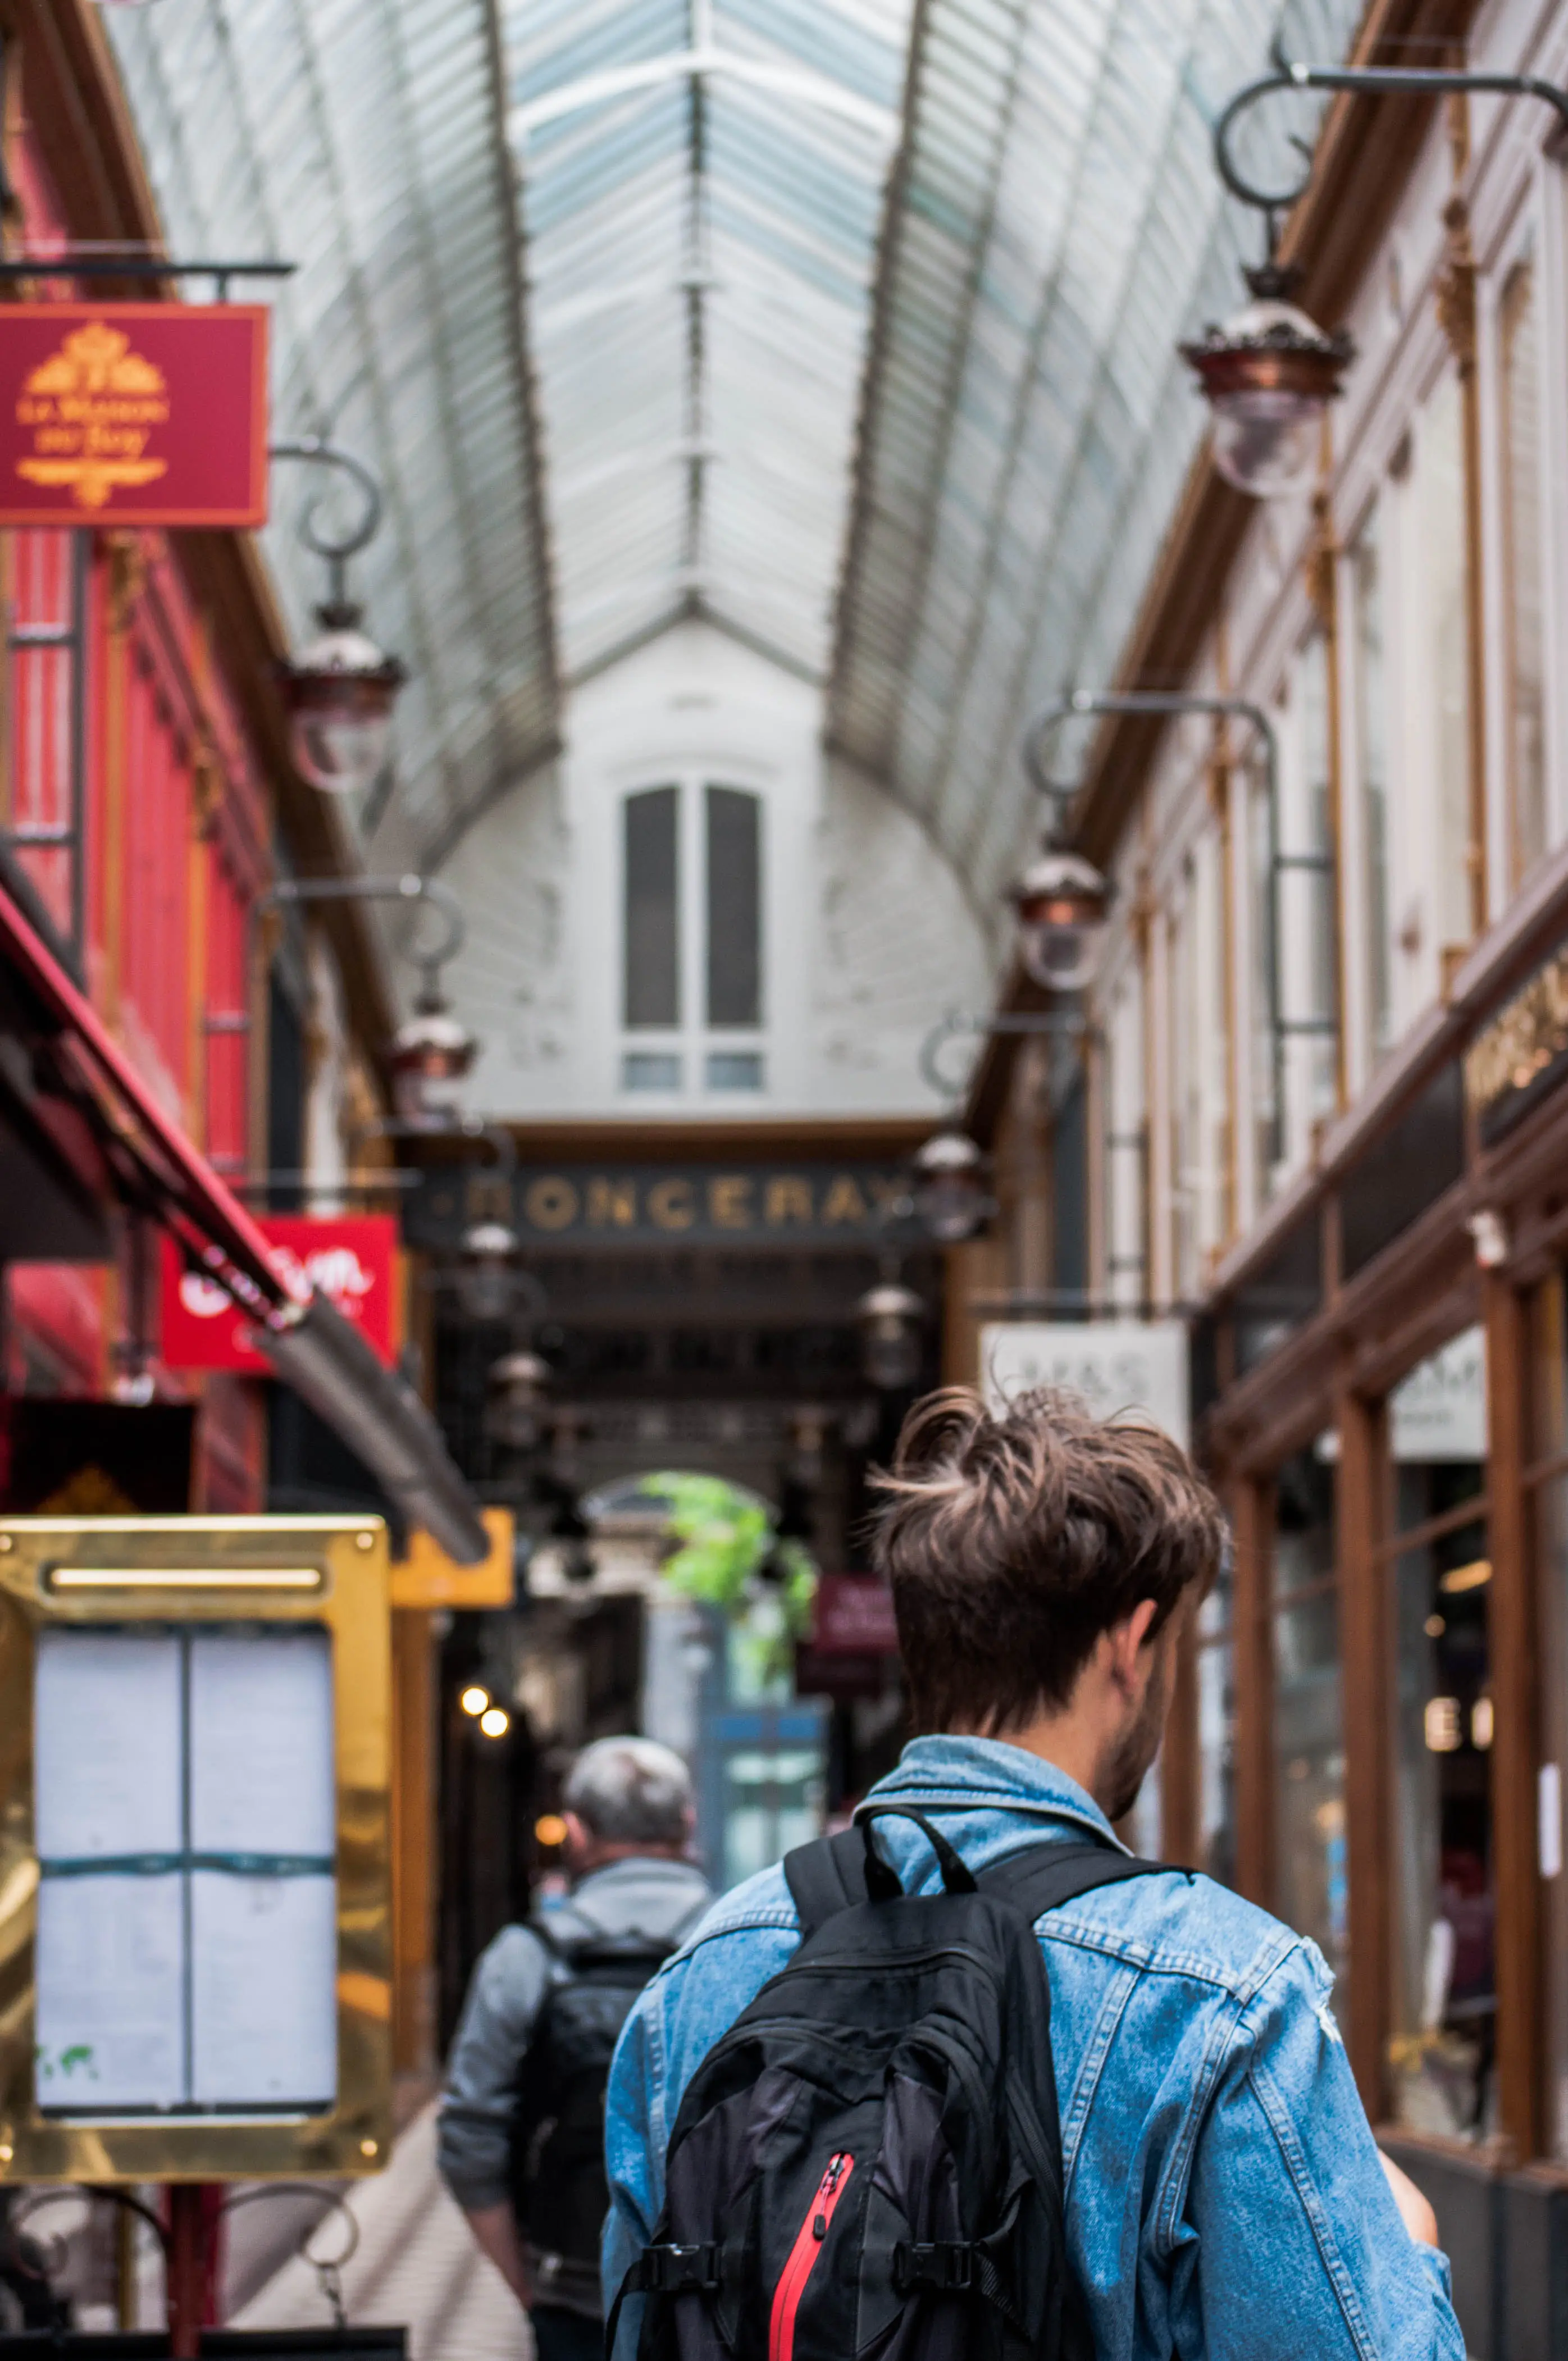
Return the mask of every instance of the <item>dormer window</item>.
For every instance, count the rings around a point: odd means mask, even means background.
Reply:
[[[762,798],[753,793],[700,779],[687,779],[639,790],[623,800],[622,1090],[663,1094],[760,1093],[765,1086],[762,912]]]

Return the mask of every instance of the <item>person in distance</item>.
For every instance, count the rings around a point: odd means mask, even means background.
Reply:
[[[690,1776],[682,1759],[664,1745],[630,1736],[604,1739],[587,1748],[571,1767],[563,1795],[571,1893],[565,1902],[501,1931],[477,1961],[452,2050],[438,2116],[438,2166],[478,2243],[531,2314],[537,2361],[598,2361],[604,2343],[597,2264],[608,2199],[602,2161],[606,2081],[616,2040],[638,1993],[708,1905],[711,1890],[688,1858],[695,1817]]]

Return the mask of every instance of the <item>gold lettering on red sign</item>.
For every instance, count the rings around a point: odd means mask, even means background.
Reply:
[[[164,374],[152,363],[131,351],[129,337],[102,322],[92,322],[67,334],[59,351],[29,371],[16,406],[17,423],[32,432],[32,456],[16,462],[18,476],[44,489],[68,490],[74,504],[90,511],[104,508],[116,489],[141,488],[167,473],[167,460],[146,456],[152,428],[169,423],[170,410]]]

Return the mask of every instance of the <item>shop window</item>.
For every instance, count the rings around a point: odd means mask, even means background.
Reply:
[[[1370,1052],[1376,1060],[1393,1041],[1392,951],[1387,661],[1385,638],[1384,520],[1380,500],[1365,517],[1351,551],[1352,635],[1354,671],[1354,734],[1362,868],[1361,893],[1364,980]]]
[[[126,692],[126,806],[137,818],[126,837],[123,879],[110,879],[107,890],[121,894],[124,957],[121,1017],[132,1052],[171,1106],[181,1106],[192,1079],[192,1025],[191,829],[194,801],[192,775],[180,724],[148,649],[133,641]]]
[[[693,1089],[714,1093],[758,1093],[765,1084],[765,1053],[757,1038],[763,1025],[763,974],[762,800],[756,795],[713,784],[691,782],[652,787],[629,796],[623,803],[623,1031],[641,1038],[624,1044],[620,1080],[623,1091],[678,1093]]]
[[[1452,369],[1439,381],[1419,418],[1411,486],[1417,522],[1417,579],[1423,603],[1420,644],[1410,650],[1412,689],[1429,707],[1422,719],[1431,753],[1431,787],[1420,805],[1431,832],[1420,847],[1435,863],[1431,883],[1436,950],[1468,943],[1474,932],[1468,644],[1468,587],[1462,389]]]
[[[707,1022],[713,1027],[755,1027],[761,1021],[760,807],[757,796],[709,785],[704,791],[706,829],[707,927]]]
[[[249,984],[247,956],[248,904],[217,845],[209,850],[207,873],[205,1050],[205,1129],[208,1158],[218,1171],[234,1175],[246,1170],[248,1124],[248,1080]]]
[[[1347,1174],[1340,1191],[1341,1269],[1343,1278],[1353,1277],[1407,1228],[1464,1173],[1464,1122],[1462,1071],[1456,1060],[1442,1068],[1426,1090],[1394,1125],[1363,1153]]]
[[[1279,768],[1273,798],[1262,768],[1253,769],[1248,801],[1254,901],[1249,924],[1255,1024],[1255,1112],[1257,1162],[1263,1194],[1269,1198],[1309,1155],[1315,1126],[1336,1104],[1338,1002],[1327,635],[1315,630],[1302,643],[1293,661],[1277,719]]]
[[[1234,1299],[1233,1312],[1238,1373],[1243,1374],[1258,1365],[1300,1325],[1315,1314],[1322,1302],[1321,1222],[1315,1208],[1289,1230],[1268,1260],[1245,1279]]]
[[[1560,2164],[1568,2165],[1568,1876],[1563,1870],[1568,1834],[1563,1807],[1568,1768],[1568,1275],[1559,1269],[1534,1291],[1530,1306],[1530,1465],[1526,1480],[1531,1508],[1541,1613],[1541,1760],[1538,1790],[1538,1868],[1541,1874],[1546,1981],[1547,2130],[1550,2151]]]
[[[1227,1884],[1235,1883],[1234,1738],[1235,1683],[1231,1563],[1227,1555],[1219,1577],[1200,1609],[1197,1625],[1196,1668],[1198,1761],[1198,1863],[1208,1874]]]
[[[1388,1399],[1388,1435],[1392,1474],[1393,1536],[1379,1555],[1391,1582],[1395,1659],[1392,1859],[1395,1865],[1391,2074],[1397,2119],[1411,2130],[1463,2140],[1481,2140],[1494,2129],[1493,2064],[1496,2010],[1490,1751],[1495,1728],[1486,1617],[1490,1579],[1486,1499],[1486,1381],[1484,1340],[1479,1328],[1465,1332],[1417,1367]]]
[[[1548,848],[1545,734],[1539,308],[1534,262],[1528,255],[1514,265],[1504,284],[1499,317],[1505,556],[1508,765],[1511,879],[1516,884]]]
[[[678,1027],[681,1020],[677,832],[679,789],[667,785],[628,796],[624,807],[624,1025],[630,1029]]]
[[[1186,1295],[1199,1293],[1206,1259],[1226,1235],[1228,1210],[1228,1039],[1224,962],[1226,937],[1218,838],[1212,830],[1204,835],[1185,864],[1180,896],[1170,928],[1171,1008],[1170,1055],[1176,1268],[1178,1289]]]
[[[27,528],[13,533],[9,630],[9,796],[0,840],[32,889],[61,944],[79,958],[82,948],[84,863],[82,840],[85,797],[86,693],[84,642],[90,533]]]
[[[1051,1241],[1051,1284],[1063,1297],[1088,1297],[1090,1284],[1088,1199],[1088,1092],[1081,1068],[1069,1084],[1056,1109],[1051,1126],[1052,1218]]]
[[[1287,1923],[1316,1941],[1335,1978],[1335,2006],[1343,2005],[1349,1951],[1343,1717],[1335,1560],[1336,1469],[1326,1453],[1312,1446],[1282,1466],[1276,1482],[1272,1578],[1274,1670],[1274,1784],[1277,1908]]]
[[[1106,1031],[1104,1104],[1107,1112],[1103,1165],[1106,1189],[1107,1291],[1113,1301],[1134,1309],[1147,1297],[1146,1256],[1147,1141],[1146,1122],[1142,972],[1135,966],[1125,977],[1113,1001]]]

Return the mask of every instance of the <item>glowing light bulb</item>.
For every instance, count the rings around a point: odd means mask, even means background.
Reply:
[[[489,1707],[491,1702],[488,1691],[480,1685],[471,1685],[463,1690],[459,1701],[463,1711],[472,1717],[482,1717]]]

